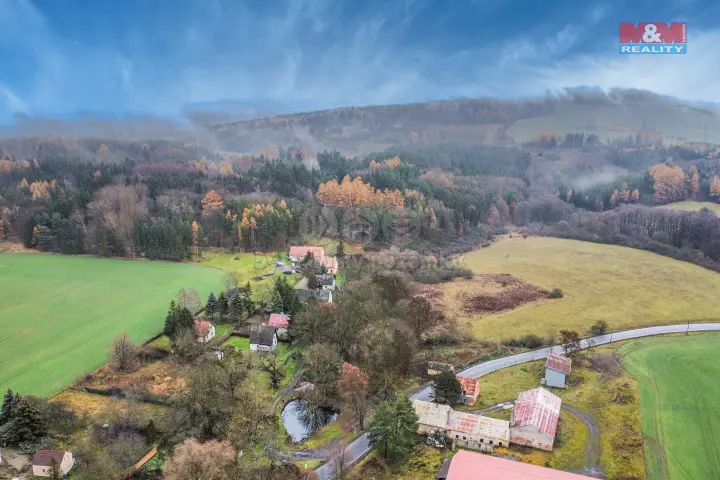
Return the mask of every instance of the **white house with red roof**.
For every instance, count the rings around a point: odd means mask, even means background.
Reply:
[[[324,249],[323,247],[308,246],[291,246],[288,256],[291,261],[296,263],[302,261],[309,252],[318,264],[325,267],[326,271],[331,275],[335,275],[338,270],[338,262],[336,257],[325,256]]]
[[[198,337],[198,342],[206,343],[210,340],[215,336],[215,327],[210,322],[206,321],[199,320],[195,320],[195,326]]]
[[[492,480],[590,480],[590,477],[547,468],[494,456],[476,453],[460,449],[451,459],[447,459],[436,476],[436,480],[471,480],[475,479]]]
[[[519,394],[514,406],[510,422],[510,442],[549,451],[553,448],[562,402],[560,398],[544,388],[539,387],[532,390],[524,391]]]
[[[565,388],[566,386],[566,380],[569,375],[571,370],[572,360],[565,356],[553,353],[550,353],[547,358],[546,363],[546,370],[545,377],[542,383],[550,387]]]
[[[324,247],[304,246],[291,246],[288,257],[291,261],[295,262],[299,262],[303,260],[306,256],[309,251],[318,263],[322,264],[324,257],[325,259],[324,251]]]
[[[267,325],[276,329],[278,336],[282,336],[287,334],[287,330],[289,325],[290,316],[285,314],[271,313],[269,320]]]
[[[479,379],[459,376],[456,377],[460,384],[463,391],[463,403],[470,406],[475,404],[479,395]]]

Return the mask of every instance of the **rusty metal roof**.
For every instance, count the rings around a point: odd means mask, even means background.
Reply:
[[[496,479],[503,480],[590,480],[590,477],[537,466],[530,464],[463,450],[459,450],[452,458],[445,480],[459,480],[482,479],[492,480]]]
[[[546,367],[564,374],[569,375],[571,368],[572,360],[568,357],[553,353],[550,353],[547,358]]]
[[[509,422],[479,415],[456,411],[451,411],[447,428],[451,430],[505,441],[509,441],[510,436],[509,429]]]
[[[466,377],[458,376],[456,378],[460,383],[464,394],[473,397],[477,396],[479,393],[479,383],[478,379]]]
[[[449,415],[451,411],[451,406],[418,400],[413,400],[413,406],[419,418],[417,423],[429,426],[444,429],[447,427]]]
[[[525,391],[520,393],[514,407],[510,424],[513,427],[534,426],[544,433],[553,437],[555,436],[562,402],[560,398],[547,390],[542,388]]]

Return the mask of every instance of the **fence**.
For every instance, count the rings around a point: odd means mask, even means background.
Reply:
[[[139,460],[136,464],[129,468],[119,475],[113,478],[112,480],[129,480],[132,476],[135,473],[139,470],[152,458],[157,454],[157,446],[155,445],[148,453]]]

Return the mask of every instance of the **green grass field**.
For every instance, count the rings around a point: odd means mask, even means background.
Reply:
[[[504,313],[485,317],[460,312],[456,314],[461,320],[468,320],[475,335],[480,339],[493,340],[520,336],[529,332],[545,337],[550,330],[574,329],[583,335],[596,320],[604,320],[615,330],[651,325],[716,320],[720,319],[720,275],[695,265],[644,251],[629,248],[563,239],[537,237],[504,239],[489,247],[472,252],[463,257],[464,265],[476,272],[509,273],[523,280],[548,289],[561,288],[565,298],[554,300],[545,300]],[[446,304],[453,301],[453,289],[459,288],[453,282],[445,286]]]
[[[106,362],[108,348],[114,337],[126,331],[137,342],[143,341],[162,329],[169,301],[175,297],[180,288],[195,288],[202,297],[221,287],[222,271],[190,264],[27,254],[0,254],[0,375],[0,391],[11,388],[24,394],[48,396],[71,384],[78,377]]]
[[[675,480],[720,478],[720,385],[720,334],[704,334],[685,337],[650,338],[634,341],[622,347],[619,351],[625,368],[636,377],[639,383],[646,460],[650,480]]]
[[[695,212],[699,212],[703,208],[707,208],[715,213],[715,214],[720,215],[720,204],[709,202],[685,201],[677,202],[666,205],[663,207],[677,210]]]

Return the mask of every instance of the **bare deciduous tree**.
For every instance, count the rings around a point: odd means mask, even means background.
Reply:
[[[111,361],[117,369],[125,371],[130,371],[136,366],[137,360],[137,347],[126,333],[123,333],[114,340],[112,344],[110,353]]]
[[[174,448],[172,457],[165,464],[163,472],[165,480],[220,480],[225,478],[226,471],[231,467],[235,460],[236,455],[233,447],[226,443],[213,440],[205,443],[201,443],[191,437]]]

